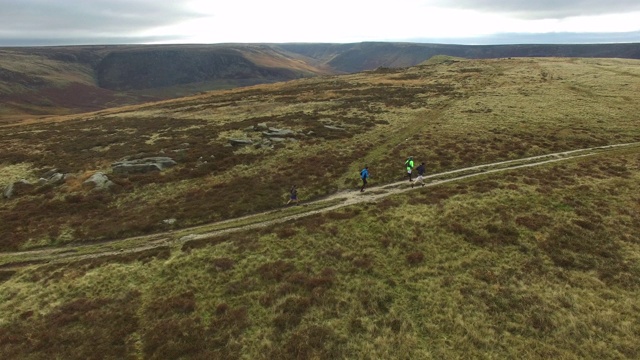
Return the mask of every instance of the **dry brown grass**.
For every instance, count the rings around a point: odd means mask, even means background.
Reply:
[[[142,252],[0,270],[0,355],[4,358],[90,358],[97,354],[111,358],[386,358],[429,359],[480,358],[571,359],[638,358],[640,269],[640,158],[636,147],[539,167],[490,174],[412,191],[405,194],[264,228],[183,243],[181,249],[165,247]],[[161,220],[174,216],[181,227],[283,206],[289,185],[298,184],[303,201],[355,186],[358,170],[367,162],[372,172],[372,184],[402,179],[402,162],[407,154],[427,163],[428,173],[562,150],[639,140],[637,63],[629,60],[508,59],[483,61],[453,61],[416,67],[234,90],[44,124],[0,128],[0,150],[2,166],[24,174],[52,165],[77,174],[76,180],[61,186],[37,189],[0,204],[0,235],[3,250],[67,241],[85,242],[164,230]],[[107,169],[110,162],[133,153],[157,154],[162,151],[176,157],[180,165],[159,176],[112,176],[121,188],[113,193],[92,192],[77,186],[92,170]],[[239,153],[225,146],[219,134],[237,131],[258,123],[316,132],[265,153]],[[323,132],[324,123],[350,128],[348,136]],[[198,166],[201,155],[209,163]]]
[[[36,265],[0,273],[0,353],[4,357],[23,358],[53,355],[68,358],[91,357],[91,350],[98,349],[105,357],[268,358],[527,358],[636,358],[640,355],[638,318],[640,213],[640,158],[636,148],[605,153],[542,167],[518,170],[420,189],[373,204],[360,205],[276,225],[260,231],[251,230],[200,241],[187,242],[182,248],[121,255],[68,263]],[[78,334],[90,334],[90,342]]]
[[[281,205],[291,184],[298,184],[302,200],[309,200],[358,186],[358,171],[368,163],[374,185],[402,179],[402,163],[408,154],[427,163],[428,173],[564,150],[639,140],[637,62],[631,60],[575,59],[452,60],[403,69],[384,69],[360,74],[298,80],[285,83],[214,92],[186,98],[57,119],[37,124],[26,124],[0,128],[0,156],[4,169],[21,169],[12,179],[31,169],[31,176],[38,176],[39,170],[54,166],[77,177],[57,188],[36,188],[0,205],[2,248],[13,249],[72,241],[94,241],[166,230],[163,219],[177,218],[177,228],[268,210]],[[150,156],[171,155],[180,165],[160,175],[127,176],[108,174],[119,186],[113,193],[94,194],[79,186],[81,179],[97,170],[109,172],[110,164],[127,156]],[[272,150],[254,147],[238,149],[227,146],[227,137],[239,135],[258,123],[297,131],[296,142],[277,143]],[[493,231],[509,239],[510,229],[491,229],[476,234],[479,242]],[[470,191],[491,192],[496,185],[489,182],[475,185]],[[450,196],[437,190],[430,202],[444,201]],[[56,213],[56,217],[42,216],[42,208]],[[261,138],[260,132],[247,132],[247,138]],[[541,192],[549,191],[550,184],[537,189]],[[340,127],[345,131],[329,129],[325,125]]]

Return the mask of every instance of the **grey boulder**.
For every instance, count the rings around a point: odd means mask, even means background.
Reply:
[[[44,185],[50,184],[51,185],[58,185],[64,182],[67,176],[65,174],[58,172],[58,169],[53,168],[55,169],[50,170],[43,174],[41,178],[38,179],[37,184],[41,186]]]
[[[105,174],[101,172],[97,172],[88,179],[83,182],[83,186],[90,187],[97,190],[105,190],[116,184],[109,180]]]
[[[15,195],[16,195],[16,192],[19,187],[32,187],[32,184],[28,181],[24,179],[19,180],[19,181],[12,183],[5,187],[5,189],[3,193],[3,197],[9,199]]]
[[[49,178],[46,179],[48,184],[52,184],[55,185],[64,182],[65,176],[64,174],[55,172],[57,173],[52,174]]]
[[[295,135],[294,131],[287,129],[283,129],[269,128],[269,131],[268,131],[261,133],[265,136],[270,137],[284,137],[291,136]]]
[[[165,169],[176,165],[177,163],[172,159],[168,157],[150,157],[146,158],[116,162],[111,165],[113,173],[120,174],[124,174],[145,173],[155,171],[161,171]]]

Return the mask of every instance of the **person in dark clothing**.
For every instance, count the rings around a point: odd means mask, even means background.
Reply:
[[[369,175],[368,166],[365,166],[363,170],[360,173],[361,178],[363,183],[360,191],[363,192],[367,184],[367,180],[369,177]]]
[[[421,186],[424,186],[425,184],[423,177],[425,172],[425,164],[423,161],[416,169],[418,175],[415,181],[416,182],[412,182],[411,187],[413,188],[415,184],[421,183]]]
[[[297,190],[296,185],[293,185],[290,191],[290,198],[286,205],[288,205],[292,202],[295,202],[297,206],[299,200],[298,199],[297,194]]]

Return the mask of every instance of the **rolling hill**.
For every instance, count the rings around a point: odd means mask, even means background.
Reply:
[[[92,46],[40,48],[0,48],[0,113],[5,120],[31,116],[70,114],[182,96],[208,90],[282,81],[329,73],[328,69],[309,65],[301,56],[280,51],[263,45],[223,46]]]
[[[640,44],[464,46],[458,45],[404,43],[357,43],[353,44],[226,44],[204,45],[146,45],[0,48],[0,115],[3,122],[44,116],[69,114],[190,95],[205,91],[285,81],[303,77],[352,73],[385,67],[396,68],[417,65],[437,54],[467,58],[540,57],[563,57],[640,58]]]
[[[549,58],[464,59],[441,56],[408,68],[379,67],[359,73],[305,77],[289,81],[201,93],[192,96],[0,126],[0,189],[12,188],[11,196],[0,201],[0,355],[4,358],[128,358],[322,358],[431,359],[478,358],[571,359],[636,358],[640,357],[640,240],[640,61],[627,59]],[[408,155],[427,163],[428,187],[410,188],[402,166]],[[123,172],[123,162],[168,157],[175,163],[146,171]],[[371,169],[370,189],[360,194],[358,172],[366,164]],[[298,185],[302,205],[285,207],[289,186]],[[112,183],[101,188],[90,180],[100,172]]]

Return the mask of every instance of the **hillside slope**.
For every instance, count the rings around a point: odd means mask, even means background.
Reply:
[[[236,81],[238,85],[274,82],[321,74],[323,71],[285,53],[276,51],[272,47],[258,45],[252,46],[247,45],[241,46],[226,45],[228,46],[188,47],[176,46],[140,47],[112,52],[105,56],[96,67],[99,87],[115,90],[138,90],[168,87],[180,85],[218,81]]]
[[[398,359],[516,358],[521,359],[637,359],[640,353],[640,145],[620,147],[604,151],[574,152],[563,160],[559,152],[640,141],[640,68],[638,60],[553,58],[468,60],[440,57],[426,64],[404,69],[383,68],[358,74],[297,79],[289,82],[205,93],[195,96],[0,127],[0,188],[15,184],[11,198],[0,200],[0,358],[102,358],[273,359],[353,358]],[[402,165],[407,155],[426,162],[428,175],[539,155],[561,161],[502,171],[411,189]],[[153,156],[171,157],[177,164],[160,172],[126,174],[117,171],[114,162]],[[313,210],[318,205],[310,202],[346,192],[370,200],[279,223],[267,220]],[[236,231],[185,237],[184,229],[198,224],[221,228],[232,222]],[[99,171],[115,183],[105,191],[83,183]],[[360,194],[358,172],[366,163],[371,170],[370,189]],[[292,184],[298,184],[301,206],[283,208]],[[61,256],[32,262],[31,254],[49,251]],[[255,217],[268,222],[263,227],[242,216],[268,211]],[[95,247],[110,251],[105,256],[90,256]],[[149,248],[131,252],[124,249],[147,244]],[[52,173],[68,175],[48,182]]]
[[[194,94],[204,91],[283,81],[312,76],[351,73],[384,67],[397,68],[417,65],[435,55],[444,55],[468,58],[541,57],[579,57],[640,58],[640,44],[544,45],[463,46],[457,45],[402,43],[356,43],[352,44],[225,44],[203,45],[141,45],[9,48],[0,49],[0,121],[5,122],[27,117],[76,113],[153,100],[173,98]]]
[[[481,45],[477,46],[461,45],[409,43],[366,42],[353,44],[282,44],[277,46],[283,49],[317,59],[327,64],[337,71],[350,73],[371,70],[381,67],[404,67],[416,65],[436,55],[443,55],[473,59],[484,59],[514,57],[569,57],[592,58],[617,58],[640,59],[640,44],[576,44],[558,45],[536,44],[496,45]]]
[[[304,185],[303,196],[309,200],[355,186],[358,169],[368,162],[375,180],[384,183],[401,176],[400,165],[408,154],[427,162],[430,173],[468,166],[567,150],[639,141],[638,61],[594,59],[505,59],[501,60],[450,60],[404,69],[384,69],[360,74],[302,79],[285,83],[203,94],[192,97],[51,120],[40,124],[0,127],[0,153],[5,176],[0,182],[3,187],[24,178],[33,183],[53,168],[70,177],[62,186],[33,186],[22,189],[10,201],[2,202],[1,249],[15,249],[54,245],[70,242],[104,240],[203,223],[271,209],[279,203],[291,184]],[[177,165],[158,174],[124,174],[114,171],[112,164],[127,159],[137,159],[156,156],[171,157]],[[119,186],[112,192],[90,192],[81,187],[83,181],[96,172],[103,172]],[[43,205],[59,216],[50,222],[38,216]],[[162,221],[167,219],[177,219],[170,227]],[[261,181],[254,181],[254,174],[259,174]]]
[[[37,48],[10,48],[0,49],[0,119],[5,121],[30,116],[70,114],[182,96],[208,90],[282,81],[331,73],[326,67],[310,65],[302,56],[260,45],[224,46],[167,45],[159,46],[92,46]]]

